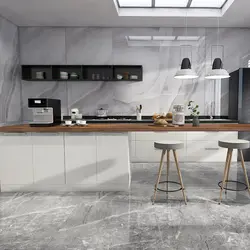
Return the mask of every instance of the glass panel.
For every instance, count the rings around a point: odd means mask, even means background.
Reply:
[[[158,41],[171,41],[175,40],[176,37],[174,36],[153,36],[153,40]]]
[[[152,7],[152,1],[150,0],[118,0],[118,2],[121,8],[122,7]]]
[[[202,7],[206,8],[204,7],[217,8],[221,8],[226,1],[227,0],[192,0],[191,6],[189,7]]]
[[[158,7],[187,7],[188,1],[189,0],[155,0],[155,6]]]
[[[137,41],[147,41],[152,39],[152,37],[150,36],[128,36],[129,41],[130,40]]]
[[[200,37],[198,36],[179,36],[178,35],[177,40],[182,41],[198,41]]]

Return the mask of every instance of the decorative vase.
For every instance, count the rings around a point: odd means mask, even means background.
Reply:
[[[198,116],[194,116],[193,119],[193,126],[199,126],[200,124],[199,117]]]

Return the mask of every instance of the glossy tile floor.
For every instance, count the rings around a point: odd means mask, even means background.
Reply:
[[[199,249],[203,250],[210,249],[250,249],[250,203],[249,194],[245,191],[240,193],[228,192],[223,204],[218,205],[219,188],[216,183],[222,178],[223,164],[210,163],[206,164],[198,164],[194,163],[186,164],[181,163],[181,168],[188,198],[188,206],[184,205],[181,192],[169,194],[168,201],[165,192],[158,195],[156,204],[152,206],[151,199],[158,168],[157,164],[133,164],[132,169],[132,187],[130,193],[85,193],[81,192],[67,193],[0,193],[0,249],[13,250],[33,250],[38,249],[55,250],[74,250],[81,249],[85,250],[106,249],[118,250],[153,249],[190,250]],[[240,167],[236,163],[232,165],[231,179],[245,180]],[[171,180],[177,180],[174,165],[171,171]],[[250,173],[250,164],[246,165]]]

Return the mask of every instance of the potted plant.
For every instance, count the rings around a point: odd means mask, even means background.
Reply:
[[[199,105],[195,105],[194,101],[189,101],[188,105],[188,109],[191,113],[191,115],[193,118],[193,126],[199,126],[200,122],[199,121],[199,116],[200,112],[198,111]]]

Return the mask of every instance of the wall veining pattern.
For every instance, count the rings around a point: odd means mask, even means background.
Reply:
[[[21,121],[21,95],[20,97],[21,90],[19,54],[18,31],[18,27],[1,17],[0,16],[0,123],[2,124],[16,122]]]
[[[217,29],[211,28],[188,28],[188,36],[199,37],[198,41],[167,41],[167,46],[162,43],[144,42],[127,42],[127,36],[186,36],[185,28],[54,28],[29,27],[20,29],[20,44],[21,64],[126,64],[142,64],[144,69],[144,78],[142,82],[32,82],[22,81],[23,114],[27,114],[27,98],[32,97],[43,97],[58,98],[62,99],[63,114],[67,114],[71,108],[77,107],[85,115],[95,115],[96,109],[104,105],[109,107],[109,114],[114,115],[124,114],[129,115],[135,114],[135,105],[143,104],[143,114],[151,115],[155,112],[167,112],[172,109],[173,104],[187,103],[191,99],[197,102],[200,106],[201,114],[209,115],[214,108],[213,102],[219,98],[214,98],[214,81],[204,79],[205,74],[211,66],[212,58],[217,55],[211,52],[213,47],[217,44]],[[224,67],[230,72],[246,65],[242,58],[250,53],[250,30],[225,28],[220,30],[219,46],[224,49]],[[192,54],[192,66],[200,76],[198,79],[181,81],[173,78],[181,62],[181,57]],[[228,109],[228,84],[225,80],[221,85],[221,115],[227,115]],[[223,56],[220,49],[217,56]],[[193,45],[188,49],[186,45]]]

